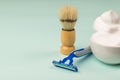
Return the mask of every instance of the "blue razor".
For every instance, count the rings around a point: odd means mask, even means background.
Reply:
[[[71,52],[69,55],[62,60],[58,61],[53,60],[53,62],[52,63],[57,67],[63,68],[69,70],[76,72],[78,72],[78,70],[77,66],[73,65],[73,58],[77,58],[83,56],[87,54],[90,54],[91,53],[91,49],[89,45],[88,47],[79,49]],[[69,59],[69,63],[68,64],[66,63]]]

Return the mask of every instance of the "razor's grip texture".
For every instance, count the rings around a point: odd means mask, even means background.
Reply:
[[[82,50],[78,50],[74,51],[74,54],[78,57],[80,57],[87,54],[92,52],[90,46],[87,47]]]

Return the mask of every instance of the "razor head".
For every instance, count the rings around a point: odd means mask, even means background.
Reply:
[[[78,70],[76,66],[63,63],[59,61],[60,62],[56,61],[51,62],[57,67],[58,67],[72,71],[77,72],[78,72]]]

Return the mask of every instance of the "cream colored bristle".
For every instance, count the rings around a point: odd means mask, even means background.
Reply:
[[[60,14],[59,12],[60,18],[61,19],[68,19],[73,20],[77,19],[77,9],[75,7],[71,6],[64,6],[66,7],[62,7],[60,10]]]
[[[63,29],[68,30],[74,29],[75,24],[77,19],[77,9],[73,6],[65,6],[61,8],[59,13],[59,17],[63,26]]]

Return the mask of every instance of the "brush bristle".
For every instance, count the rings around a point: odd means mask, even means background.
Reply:
[[[65,6],[60,9],[59,17],[61,22],[63,26],[63,29],[68,30],[74,29],[75,24],[77,19],[77,11],[76,7],[72,6]]]

